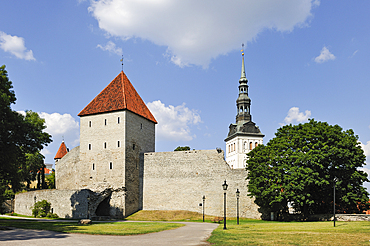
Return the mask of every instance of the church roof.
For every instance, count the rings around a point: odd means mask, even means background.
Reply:
[[[60,159],[66,155],[68,151],[67,152],[67,148],[64,142],[65,141],[63,141],[60,146],[57,153],[54,158],[55,159]]]
[[[152,114],[127,77],[123,71],[116,77],[116,78],[112,80],[110,84],[99,93],[77,116],[82,116],[103,113],[121,110],[128,110],[145,118],[157,124],[157,122]]]

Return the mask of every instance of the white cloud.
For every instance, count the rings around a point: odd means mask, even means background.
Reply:
[[[6,52],[9,52],[14,55],[18,58],[20,59],[31,60],[36,60],[33,55],[33,54],[32,50],[27,50],[26,46],[25,48],[25,43],[24,38],[16,36],[12,36],[0,31],[0,48]]]
[[[71,145],[75,145],[78,144],[79,140],[79,123],[69,114],[64,114],[54,113],[50,114],[43,112],[39,113],[40,117],[45,119],[45,123],[47,127],[45,131],[52,135],[53,139],[60,138],[65,138]]]
[[[119,37],[125,40],[136,38],[150,41],[158,45],[167,47],[167,53],[171,56],[170,60],[180,66],[187,66],[191,64],[207,67],[211,60],[220,55],[225,54],[240,47],[241,43],[246,43],[255,40],[259,33],[267,29],[271,29],[281,32],[290,32],[296,27],[304,27],[312,16],[311,9],[321,3],[317,0],[263,0],[258,1],[252,0],[236,0],[232,1],[214,0],[192,0],[182,1],[160,0],[124,0],[94,0],[88,9],[92,16],[97,19],[100,28],[110,36]]]
[[[288,111],[288,115],[285,117],[284,122],[286,123],[281,123],[280,125],[295,123],[301,123],[307,121],[308,121],[308,119],[311,115],[311,111],[307,110],[304,112],[306,113],[300,112],[298,107],[293,107]]]
[[[370,157],[370,142],[369,140],[366,144],[360,143],[361,146],[364,151],[365,156]]]
[[[353,58],[359,50],[354,51],[353,54],[348,58]]]
[[[316,57],[314,58],[316,59],[314,59],[316,63],[321,63],[331,60],[335,60],[336,58],[328,49],[328,48],[324,46],[321,51],[320,55]]]
[[[201,118],[196,110],[187,108],[184,103],[176,107],[171,105],[167,107],[159,100],[147,103],[147,105],[151,112],[152,112],[158,123],[156,130],[156,136],[158,140],[177,141],[183,140],[184,141],[188,141],[192,140],[196,136],[191,133],[190,125],[196,125],[201,122]]]
[[[113,41],[108,41],[106,45],[104,46],[103,46],[99,44],[96,46],[104,51],[109,51],[110,53],[114,53],[120,55],[122,55],[122,50],[121,48],[117,48],[115,43],[111,42]]]

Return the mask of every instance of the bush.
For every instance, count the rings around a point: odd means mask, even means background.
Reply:
[[[32,210],[32,215],[35,217],[46,217],[50,212],[51,207],[51,203],[50,203],[45,200],[41,200],[43,201],[36,202],[33,209]]]
[[[45,216],[48,218],[59,218],[59,216],[57,214],[53,213],[49,213]]]

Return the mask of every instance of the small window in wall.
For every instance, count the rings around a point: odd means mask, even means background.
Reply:
[[[135,150],[135,144],[133,144],[133,150]]]
[[[255,142],[255,147],[259,146],[258,145],[258,142]]]
[[[95,170],[95,164],[93,162],[92,166],[92,170]]]
[[[117,147],[120,147],[120,141],[117,142]]]
[[[143,127],[143,124],[141,123],[140,129],[144,128]]]
[[[104,147],[106,150],[107,145],[106,141],[105,143],[104,141]]]
[[[90,120],[89,122],[89,126],[90,128],[92,124]]]
[[[118,117],[118,124],[120,124],[120,117]]]
[[[251,151],[253,147],[252,146],[252,142],[250,142],[249,150],[250,149]]]
[[[110,162],[109,167],[109,169],[113,169],[113,164],[114,163]]]
[[[107,120],[106,118],[104,124],[107,125]]]
[[[91,150],[91,144],[88,144],[88,149]]]
[[[235,147],[235,142],[233,147],[234,151],[236,150]]]
[[[228,147],[228,153],[230,153],[230,144]]]

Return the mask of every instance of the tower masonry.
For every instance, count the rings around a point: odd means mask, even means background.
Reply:
[[[261,132],[258,126],[252,121],[251,108],[251,100],[248,95],[248,81],[246,77],[245,67],[244,62],[244,53],[242,53],[242,64],[241,77],[239,80],[239,94],[236,103],[237,108],[236,123],[229,126],[229,132],[227,138],[225,139],[226,145],[226,161],[230,166],[232,168],[246,168],[247,153],[260,144],[263,144],[263,138],[264,136]]]

